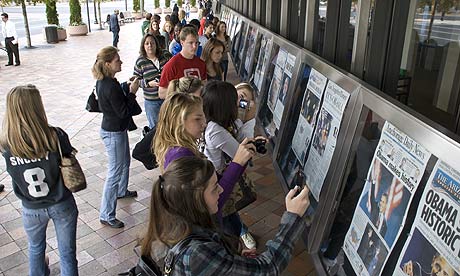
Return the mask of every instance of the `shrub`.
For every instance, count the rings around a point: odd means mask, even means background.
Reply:
[[[56,7],[56,1],[54,0],[48,0],[46,2],[45,0],[46,10],[47,23],[50,24],[59,25],[58,13]]]
[[[170,8],[171,4],[170,0],[165,0],[165,6],[168,8]]]
[[[177,3],[178,7],[181,8],[182,8],[183,2],[182,0],[178,0]]]
[[[196,7],[196,0],[190,0],[190,3],[191,7]]]
[[[154,3],[155,8],[159,8],[160,6],[160,1],[159,0],[155,0]]]
[[[140,10],[140,0],[133,0],[133,9],[135,12],[139,12]]]
[[[73,26],[84,25],[82,21],[81,14],[81,7],[79,1],[80,0],[69,0],[70,12],[70,25]]]

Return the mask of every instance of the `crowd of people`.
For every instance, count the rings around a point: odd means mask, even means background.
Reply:
[[[114,46],[103,47],[98,53],[91,71],[95,79],[98,104],[102,117],[100,136],[108,156],[107,174],[102,194],[99,218],[101,224],[114,228],[124,228],[124,223],[116,217],[117,199],[137,197],[137,191],[128,190],[130,159],[128,132],[137,128],[132,117],[145,112],[150,130],[149,152],[155,156],[161,175],[153,182],[149,217],[145,219],[148,226],[140,241],[142,256],[147,256],[161,266],[170,249],[191,235],[200,237],[192,239],[184,253],[178,256],[170,275],[279,275],[288,264],[295,244],[306,226],[303,216],[309,205],[308,189],[293,188],[286,196],[286,211],[282,217],[279,230],[274,239],[266,243],[266,251],[256,253],[256,242],[241,219],[232,197],[242,179],[247,178],[245,170],[257,152],[255,141],[268,142],[263,136],[254,137],[256,103],[251,85],[247,83],[234,85],[225,81],[228,68],[228,49],[231,42],[226,32],[226,24],[211,16],[210,10],[204,9],[201,21],[187,22],[189,10],[177,9],[160,28],[160,16],[147,14],[141,30],[143,35],[131,78],[121,84],[115,77],[122,69],[122,63],[116,47],[119,39],[114,37]],[[53,220],[57,238],[62,275],[78,275],[76,252],[76,233],[78,210],[72,193],[64,186],[59,168],[62,156],[69,155],[74,150],[64,129],[49,126],[38,88],[32,85],[14,87],[8,94],[0,146],[12,179],[14,192],[22,201],[23,222],[28,241],[29,275],[49,275],[48,260],[46,256],[46,230],[49,219]],[[143,93],[144,109],[138,104],[137,95],[140,87]],[[178,21],[173,23],[175,14]],[[16,162],[21,159],[29,162]]]

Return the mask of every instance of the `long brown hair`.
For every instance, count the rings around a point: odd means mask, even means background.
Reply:
[[[215,229],[212,218],[204,198],[204,191],[215,170],[211,162],[205,159],[194,156],[190,156],[177,159],[170,163],[162,176],[154,183],[151,194],[149,219],[147,231],[141,242],[142,251],[142,255],[150,256],[152,242],[158,240],[170,246],[172,246],[190,234],[194,225],[209,229]]]
[[[213,50],[217,47],[222,47],[222,49],[223,53],[225,51],[225,47],[224,43],[216,38],[212,37],[206,43],[203,47],[203,51],[201,57],[202,60],[207,64],[211,59],[211,55]],[[212,64],[213,68],[218,76],[222,76],[223,72],[221,67],[219,63],[216,63],[212,61]]]
[[[3,133],[0,141],[0,145],[3,151],[8,149],[13,156],[30,159],[43,158],[50,151],[57,152],[57,144],[58,140],[55,131],[49,126],[40,94],[39,90],[34,85],[18,86],[14,88],[7,94],[6,103],[6,110],[3,125]]]
[[[186,118],[198,108],[202,108],[202,98],[191,94],[181,93],[175,93],[168,96],[160,108],[159,118],[153,143],[153,151],[155,154],[161,171],[164,171],[164,164],[167,151],[174,146],[184,147],[194,152],[196,156],[202,156],[198,149],[198,141],[186,132],[184,123]]]

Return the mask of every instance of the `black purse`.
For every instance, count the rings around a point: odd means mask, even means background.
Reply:
[[[96,91],[96,87],[94,87],[89,97],[88,98],[86,106],[86,110],[90,112],[101,112],[99,108],[98,99],[97,101],[95,93]]]

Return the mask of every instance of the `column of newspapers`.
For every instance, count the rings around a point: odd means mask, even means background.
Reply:
[[[438,160],[425,188],[419,204],[416,217],[409,236],[406,241],[396,266],[394,275],[442,275],[451,276],[460,274],[460,221],[458,214],[460,207],[460,176],[458,162],[455,168],[446,163],[441,160]]]
[[[323,103],[318,115],[307,160],[304,169],[306,183],[315,199],[319,201],[320,193],[334,153],[344,111],[348,101],[350,94],[333,82],[329,80],[325,89]]]
[[[304,95],[297,125],[294,135],[292,145],[292,150],[303,167],[305,161],[306,153],[312,137],[314,128],[316,123],[317,115],[319,111],[321,102],[327,81],[326,77],[314,69],[312,69],[309,78],[307,86]]]
[[[383,268],[405,224],[408,209],[422,177],[431,154],[424,148],[394,126],[388,122],[385,122],[365,183],[362,193],[355,211],[351,225],[347,233],[343,249],[357,275],[380,275]]]
[[[284,68],[284,73],[282,77],[282,82],[277,98],[273,115],[273,120],[277,129],[279,129],[284,109],[285,102],[292,78],[293,71],[296,61],[296,57],[288,52],[286,62]]]

